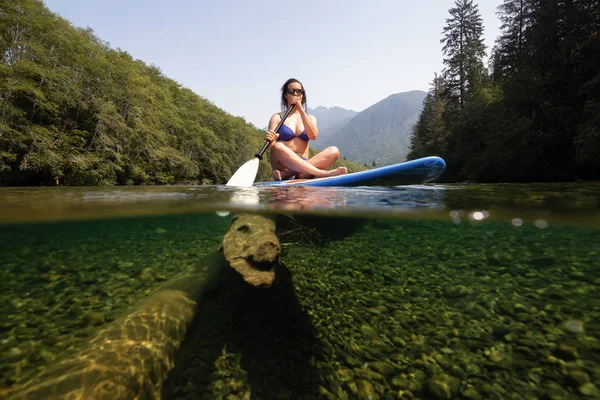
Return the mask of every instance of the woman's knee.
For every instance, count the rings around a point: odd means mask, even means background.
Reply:
[[[331,146],[326,149],[328,157],[329,156],[337,158],[335,159],[339,158],[340,154],[340,150],[335,146]]]

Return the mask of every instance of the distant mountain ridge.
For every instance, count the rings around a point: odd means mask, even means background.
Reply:
[[[339,131],[339,129],[347,124],[352,118],[358,114],[359,112],[335,106],[330,107],[319,106],[313,109],[308,108],[308,114],[315,116],[317,120],[319,135],[313,143],[317,148],[333,134]]]
[[[331,132],[331,126],[322,141],[315,143],[315,147],[322,149],[331,145],[337,146],[340,150],[342,156],[351,161],[362,163],[371,166],[374,160],[377,166],[388,165],[404,161],[408,152],[412,127],[416,121],[420,112],[427,92],[419,90],[410,91],[393,94],[355,115],[347,122],[337,127],[335,132]]]

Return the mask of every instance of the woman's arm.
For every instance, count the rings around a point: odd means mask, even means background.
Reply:
[[[317,123],[316,117],[307,114],[303,107],[298,107],[307,135],[311,140],[316,140],[318,136],[318,132]]]
[[[281,119],[281,117],[278,113],[274,113],[270,119],[268,126],[268,131],[265,138],[271,142],[270,146],[269,144],[269,148],[271,147],[278,137],[279,135],[278,133],[274,132],[274,130]]]

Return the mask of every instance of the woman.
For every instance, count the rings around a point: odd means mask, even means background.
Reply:
[[[281,120],[283,113],[273,114],[269,122],[266,139],[270,141],[270,158],[273,171],[273,179],[278,180],[285,180],[291,178],[307,178],[333,176],[347,174],[346,167],[341,167],[331,170],[327,170],[338,158],[340,154],[339,149],[334,146],[330,146],[308,160],[309,148],[309,140],[315,140],[318,136],[317,121],[315,117],[306,113],[306,93],[301,83],[293,78],[289,78],[281,88],[281,104],[283,111],[294,104],[294,108],[280,128],[278,133],[273,131]]]

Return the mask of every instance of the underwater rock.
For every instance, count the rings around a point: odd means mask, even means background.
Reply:
[[[488,382],[483,381],[479,381],[476,385],[476,389],[478,393],[482,393],[484,398],[491,398],[491,396],[494,391],[494,387]]]
[[[396,371],[393,365],[387,362],[383,361],[376,361],[374,362],[370,362],[369,364],[372,369],[381,374],[387,377],[393,375]]]
[[[571,333],[577,333],[575,334],[583,333],[584,331],[584,326],[582,321],[578,320],[570,320],[565,322],[564,326],[565,330]]]
[[[384,379],[383,375],[377,372],[366,369],[361,368],[359,369],[355,369],[356,377],[361,378],[371,382],[378,381],[383,381]]]
[[[100,312],[96,312],[92,311],[87,314],[84,318],[84,323],[87,327],[87,325],[92,326],[100,326],[105,324],[105,318],[104,314]]]
[[[365,338],[372,339],[377,337],[377,333],[375,329],[373,329],[370,325],[366,324],[362,324],[360,328]]]
[[[366,311],[374,315],[380,315],[381,313],[381,312],[377,307],[374,307],[366,309]]]
[[[231,266],[240,274],[247,283],[257,287],[263,286],[270,287],[275,278],[275,265],[278,260],[280,251],[280,244],[275,232],[275,222],[270,218],[258,215],[242,214],[234,217],[219,249],[223,251],[224,256]]]
[[[399,390],[397,394],[396,395],[396,399],[402,399],[400,400],[409,399],[414,399],[415,397],[411,391],[409,390]]]
[[[361,361],[355,357],[352,356],[348,354],[342,353],[341,352],[340,357],[344,362],[347,365],[352,367],[356,367],[361,365]]]
[[[407,346],[407,344],[405,340],[397,336],[393,336],[391,339],[393,343],[399,347],[401,347],[403,348]]]
[[[354,379],[354,373],[353,371],[346,368],[342,368],[338,370],[338,374],[340,378],[341,381],[344,382],[350,381]]]
[[[358,398],[362,400],[375,399],[379,397],[376,392],[373,386],[369,381],[363,380],[358,380],[356,383],[358,391]]]
[[[572,370],[565,376],[567,383],[571,384],[573,386],[577,387],[582,386],[587,383],[591,381],[589,375],[583,371],[579,370]]]
[[[24,356],[22,350],[17,347],[14,347],[9,350],[2,359],[4,360],[2,361],[15,361],[20,359]]]
[[[600,397],[600,391],[596,386],[596,385],[590,382],[580,385],[579,392],[582,394],[586,396],[593,397]]]
[[[412,373],[408,374],[410,381],[408,389],[409,390],[414,393],[420,392],[424,384],[426,384],[426,376],[427,376],[425,372],[419,369],[415,369]]]
[[[486,354],[491,362],[496,363],[497,363],[501,362],[504,358],[502,352],[497,349],[493,348],[487,352],[486,350]]]
[[[336,397],[331,393],[326,388],[321,385],[319,387],[319,393],[320,397],[329,400],[334,400]]]
[[[573,347],[569,346],[565,344],[560,344],[558,348],[556,351],[557,356],[566,361],[571,361],[576,359],[580,357],[579,356],[577,349]]]
[[[449,359],[445,357],[441,354],[435,354],[433,357],[436,362],[443,368],[447,370],[448,369],[449,369],[453,366],[453,362]]]
[[[157,281],[164,281],[165,279],[164,277],[158,269],[153,267],[148,267],[141,271],[141,272],[138,279],[143,282],[149,283]]]
[[[393,378],[392,377],[391,383],[394,388],[402,390],[402,389],[406,389],[409,387],[410,383],[409,379],[405,376],[401,375],[402,376],[397,376]]]
[[[479,394],[475,388],[471,386],[466,389],[462,392],[462,397],[466,399],[473,400],[481,400],[482,396]]]
[[[446,286],[444,289],[444,293],[446,297],[451,298],[455,298],[464,297],[469,295],[471,291],[466,287],[462,285],[449,285],[451,286]]]
[[[429,381],[428,388],[431,395],[436,399],[444,400],[448,400],[454,398],[458,393],[460,385],[460,381],[458,378],[445,374],[441,374],[432,377]]]

